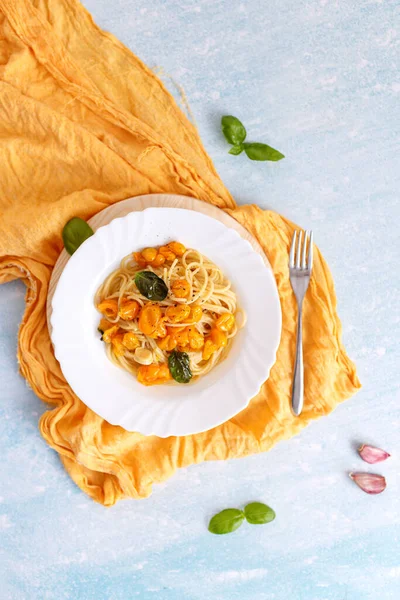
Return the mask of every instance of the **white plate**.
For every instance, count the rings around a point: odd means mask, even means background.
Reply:
[[[163,437],[194,434],[215,427],[244,409],[266,379],[275,360],[281,332],[281,312],[279,298],[273,274],[265,265],[263,260],[239,234],[211,217],[193,211],[177,208],[149,208],[141,212],[133,212],[102,227],[79,248],[69,260],[60,278],[52,301],[51,334],[55,352],[65,378],[78,397],[95,412],[110,423],[147,435]],[[97,330],[99,315],[93,304],[95,292],[107,275],[117,267],[124,256],[146,246],[157,246],[177,239],[188,247],[195,248],[215,262],[231,281],[241,307],[247,312],[247,323],[234,339],[228,357],[207,375],[188,385],[165,385],[146,387],[138,383],[134,377],[109,361]]]

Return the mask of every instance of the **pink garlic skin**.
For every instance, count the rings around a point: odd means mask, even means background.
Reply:
[[[361,457],[364,461],[370,464],[374,464],[386,460],[391,455],[383,450],[379,448],[372,446],[363,444],[358,450]]]
[[[382,475],[366,473],[362,472],[363,473],[349,473],[350,478],[365,492],[369,494],[378,494],[382,492],[386,489],[386,480]]]

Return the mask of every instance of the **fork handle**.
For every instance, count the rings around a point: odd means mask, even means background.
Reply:
[[[297,338],[296,345],[296,355],[292,388],[292,397],[291,402],[292,410],[295,416],[299,416],[302,412],[304,395],[304,374],[303,359],[302,336],[302,302],[298,304]]]

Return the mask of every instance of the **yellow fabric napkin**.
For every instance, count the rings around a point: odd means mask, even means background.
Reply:
[[[0,0],[1,57],[0,134],[0,283],[21,277],[27,285],[26,309],[20,329],[18,355],[21,372],[39,397],[54,405],[39,421],[43,437],[57,451],[73,480],[95,500],[109,506],[124,497],[143,498],[151,493],[152,484],[168,479],[177,468],[207,460],[232,458],[267,450],[278,441],[296,434],[313,419],[328,413],[360,387],[355,370],[342,345],[333,284],[327,265],[316,249],[314,273],[304,307],[305,409],[300,419],[292,417],[289,404],[294,349],[296,308],[288,277],[288,246],[294,226],[277,214],[251,206],[237,207],[221,182],[195,130],[155,75],[115,38],[96,27],[87,11],[75,0]],[[200,435],[164,439],[143,436],[109,424],[89,410],[70,389],[53,354],[46,323],[45,303],[51,270],[62,248],[61,229],[72,216],[88,218],[108,205],[131,196],[159,192],[177,193],[195,197],[225,209],[257,237],[273,266],[282,305],[283,322],[282,337],[276,363],[268,380],[246,410],[223,425]]]

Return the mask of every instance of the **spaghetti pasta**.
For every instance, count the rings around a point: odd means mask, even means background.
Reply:
[[[175,358],[187,354],[190,367],[190,378],[195,379],[207,373],[225,357],[238,330],[237,316],[239,312],[236,295],[220,268],[195,249],[187,249],[177,241],[158,248],[147,248],[129,255],[122,259],[119,268],[110,274],[96,292],[95,305],[104,316],[99,326],[110,360],[136,376],[140,382],[149,385],[168,382],[173,378],[180,381],[171,367],[171,354],[175,352]],[[161,278],[161,289],[165,288],[165,298],[149,302],[150,294],[146,297],[138,288],[138,273],[140,278],[147,278],[152,282]],[[244,325],[243,317],[239,327]]]

